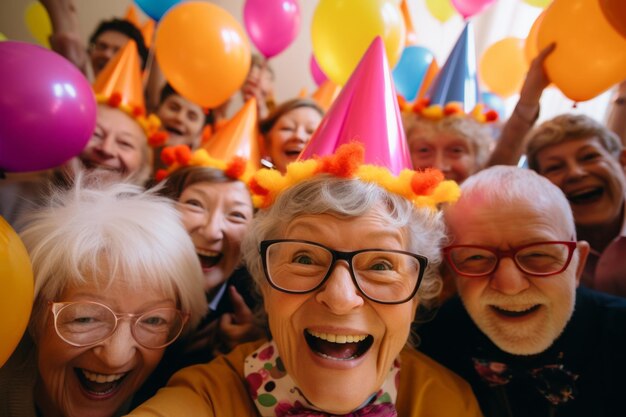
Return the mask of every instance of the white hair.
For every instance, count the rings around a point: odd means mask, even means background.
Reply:
[[[30,324],[35,330],[42,325],[48,300],[56,300],[66,287],[87,282],[102,285],[104,289],[120,279],[137,288],[151,285],[176,299],[180,309],[191,314],[188,329],[193,329],[206,312],[207,308],[203,287],[203,275],[194,247],[171,200],[157,195],[154,190],[145,191],[140,187],[126,183],[115,183],[103,184],[89,183],[80,173],[71,189],[58,188],[53,190],[45,205],[28,214],[26,226],[20,235],[30,255],[35,279],[35,304]]]

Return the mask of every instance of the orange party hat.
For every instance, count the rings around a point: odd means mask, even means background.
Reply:
[[[134,25],[138,28],[141,27],[141,26],[138,13],[135,7],[132,4],[128,6],[124,19],[128,21]]]
[[[341,86],[338,85],[329,79],[326,79],[319,87],[310,97],[325,111],[329,111],[328,110],[331,106],[341,90]]]

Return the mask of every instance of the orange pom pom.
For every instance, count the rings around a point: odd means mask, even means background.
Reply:
[[[175,162],[176,158],[175,154],[175,150],[173,146],[170,146],[166,147],[161,151],[160,158],[163,163],[167,165],[171,165]]]
[[[431,105],[430,104],[430,99],[425,97],[423,98],[419,98],[414,104],[412,109],[413,111],[414,112],[419,114],[420,113],[426,108]]]
[[[329,173],[340,178],[349,178],[353,176],[358,169],[359,165],[363,164],[364,158],[364,148],[362,144],[354,142],[356,143],[343,144],[339,147],[334,155],[330,155],[320,159],[320,164],[317,172]]]
[[[448,103],[444,106],[443,113],[446,116],[454,115],[463,113],[463,110],[460,104],[456,102],[450,102],[452,103]]]
[[[261,196],[265,196],[269,194],[269,190],[266,189],[260,185],[257,181],[255,177],[254,177],[250,180],[249,185],[249,187],[253,194],[259,195]]]
[[[485,113],[486,121],[491,122],[496,121],[500,118],[499,117],[498,113],[494,110],[490,110]]]
[[[160,169],[156,171],[155,175],[155,179],[159,182],[163,180],[167,177],[168,173],[167,170],[163,169]]]
[[[192,155],[191,149],[186,145],[178,145],[174,147],[174,152],[176,160],[179,164],[184,165],[188,165]]]
[[[229,177],[229,178],[238,179],[245,173],[247,161],[243,158],[239,156],[235,156],[232,160],[228,165],[224,171],[225,175]]]
[[[425,171],[415,172],[411,180],[411,187],[416,195],[427,195],[431,193],[434,189],[444,178],[442,172],[436,169],[426,169]]]
[[[107,104],[112,107],[117,108],[121,104],[122,100],[122,95],[118,92],[114,92],[109,98],[107,101]]]
[[[136,117],[143,116],[145,113],[144,109],[139,106],[134,106],[132,109],[132,115]]]
[[[167,142],[168,136],[167,132],[163,131],[159,131],[152,133],[148,139],[148,142],[150,146],[155,147],[161,146],[165,144]]]

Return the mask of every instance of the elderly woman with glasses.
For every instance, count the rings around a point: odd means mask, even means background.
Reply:
[[[28,331],[14,354],[0,371],[0,415],[7,417],[97,416],[109,417],[123,413],[130,399],[160,361],[166,347],[173,342],[188,328],[193,328],[206,311],[202,272],[193,246],[171,201],[129,184],[120,184],[103,187],[88,186],[79,180],[73,189],[54,192],[46,206],[33,213],[21,237],[30,254],[35,277],[34,305]]]
[[[167,416],[190,415],[215,416],[324,416],[328,415],[373,416],[480,416],[476,400],[466,383],[444,368],[407,346],[411,323],[419,305],[427,305],[436,298],[440,284],[437,269],[443,230],[442,220],[434,207],[453,198],[457,185],[443,180],[440,172],[420,173],[407,170],[397,178],[381,167],[362,165],[363,147],[352,143],[339,148],[336,155],[292,164],[285,176],[274,170],[261,170],[250,183],[257,203],[261,208],[243,242],[244,259],[263,296],[271,338],[238,346],[232,352],[209,363],[184,369],[173,376],[167,386],[133,412],[131,416]]]

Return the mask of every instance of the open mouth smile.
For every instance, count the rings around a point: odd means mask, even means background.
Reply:
[[[527,316],[537,311],[541,306],[540,304],[537,304],[526,308],[518,309],[507,309],[492,305],[491,308],[494,311],[499,315],[512,318],[517,318]]]
[[[219,263],[223,256],[221,253],[213,251],[206,251],[196,248],[196,252],[199,259],[201,263],[203,269],[208,269],[213,267]]]
[[[366,334],[357,334],[353,335],[322,333],[306,329],[304,332],[305,339],[310,349],[317,355],[327,359],[342,361],[347,361],[357,359],[367,352],[374,342],[373,336]]]
[[[593,203],[599,200],[603,196],[604,192],[604,188],[600,187],[592,187],[586,189],[574,192],[568,193],[567,196],[568,200],[573,204],[586,204]]]
[[[125,378],[130,373],[108,374],[101,374],[93,372],[80,368],[75,368],[76,374],[83,390],[90,398],[98,400],[108,399],[117,393]]]

